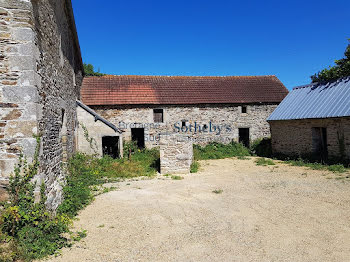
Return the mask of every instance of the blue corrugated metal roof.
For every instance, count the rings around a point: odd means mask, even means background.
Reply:
[[[317,83],[294,88],[267,119],[268,121],[281,120],[306,119],[338,117],[350,116],[350,76],[331,83],[323,84],[317,84]]]

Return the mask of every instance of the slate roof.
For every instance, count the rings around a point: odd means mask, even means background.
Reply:
[[[294,88],[269,117],[267,121],[282,120],[305,119],[340,117],[350,116],[350,77],[347,77],[334,82],[323,84],[312,84]]]
[[[237,76],[217,77],[195,76],[105,76],[103,77],[86,77],[83,82],[81,93],[82,101],[88,105],[123,105],[166,104],[170,105],[174,104],[209,104],[232,103],[280,103],[288,93],[288,90],[276,76]]]

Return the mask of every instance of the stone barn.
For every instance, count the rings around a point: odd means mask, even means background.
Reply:
[[[271,115],[268,119],[271,127],[272,147],[274,154],[278,154],[295,157],[305,157],[325,161],[329,160],[342,161],[350,160],[350,77],[326,84],[312,84],[294,88]]]
[[[80,90],[83,78],[83,66],[71,2],[70,0],[0,0],[0,7],[0,149],[0,194],[3,194],[8,181],[20,154],[23,153],[30,163],[33,158],[36,146],[36,140],[33,136],[38,134],[41,138],[39,158],[40,164],[39,173],[36,179],[39,186],[43,181],[46,185],[47,205],[49,209],[54,210],[62,200],[62,183],[64,175],[62,164],[76,149],[76,135],[78,125],[76,100],[80,100]]]
[[[161,134],[179,133],[191,139],[196,144],[206,144],[213,141],[227,143],[233,140],[241,142],[248,146],[251,141],[259,138],[271,136],[267,118],[289,92],[276,76],[240,76],[218,77],[172,76],[105,76],[103,77],[88,77],[84,78],[81,95],[84,103],[92,108],[99,114],[125,132],[124,136],[125,140],[134,140],[140,148],[158,146]]]

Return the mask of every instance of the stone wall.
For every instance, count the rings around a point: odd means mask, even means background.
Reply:
[[[160,135],[160,170],[161,174],[185,174],[190,173],[190,169],[193,159],[193,145],[192,141],[189,137],[178,134],[166,135]]]
[[[0,135],[1,141],[0,156],[1,178],[5,181],[12,170],[20,150],[31,160],[36,144],[32,134],[37,134],[41,136],[40,168],[39,182],[45,181],[47,192],[47,204],[49,208],[55,209],[61,200],[61,182],[64,176],[62,169],[62,160],[72,154],[74,150],[74,134],[77,123],[75,101],[79,98],[80,88],[82,80],[82,65],[79,47],[76,39],[74,22],[71,11],[71,3],[67,0],[43,0],[39,1],[17,0],[0,0],[0,26],[1,30],[0,39],[0,63],[1,77],[0,94],[1,126]]]
[[[35,34],[33,26],[32,7],[29,1],[16,1],[0,0],[0,92],[0,178],[2,186],[6,185],[9,176],[12,172],[18,156],[22,149],[30,162],[34,153],[36,142],[32,134],[37,134],[38,104],[38,95],[37,86],[39,80],[35,72],[36,60],[39,54],[35,44]]]
[[[178,132],[191,137],[194,144],[207,144],[208,142],[215,141],[224,143],[228,143],[233,140],[238,141],[238,128],[250,128],[250,139],[253,140],[259,138],[271,136],[269,126],[266,120],[269,115],[273,112],[277,105],[273,104],[253,104],[243,105],[247,107],[247,113],[241,113],[241,105],[223,105],[207,105],[163,106],[130,106],[123,107],[93,106],[94,109],[102,116],[120,128],[125,131],[124,136],[124,140],[131,140],[131,127],[145,127],[145,134],[146,146],[151,147],[159,145],[159,133],[170,133]],[[154,123],[153,111],[156,107],[164,110],[164,123]],[[182,120],[186,120],[186,127],[182,127]],[[208,126],[206,130],[203,129],[204,125]],[[200,127],[203,132],[198,132]],[[195,129],[196,124],[197,132]]]
[[[344,144],[347,158],[350,159],[350,117],[345,118],[315,119],[298,120],[270,121],[271,131],[273,153],[279,153],[292,156],[299,156],[312,153],[312,127],[322,127],[327,128],[327,137],[328,153],[330,157],[339,157],[340,153],[340,148],[339,135],[344,137]]]

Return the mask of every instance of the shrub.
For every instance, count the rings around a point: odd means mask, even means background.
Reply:
[[[264,138],[262,139],[258,139],[254,141],[252,143],[250,148],[252,153],[258,156],[262,157],[266,157],[271,158],[272,156],[272,151],[271,138]]]
[[[197,160],[220,159],[232,157],[239,156],[249,156],[250,154],[249,149],[248,149],[241,144],[233,141],[232,142],[228,144],[224,144],[213,142],[203,147],[199,145],[194,145],[194,159]]]
[[[124,141],[123,148],[123,154],[125,158],[129,158],[132,154],[139,151],[139,149],[137,145],[137,142],[135,141],[126,141],[125,143]]]
[[[59,215],[55,216],[47,212],[45,204],[45,187],[41,185],[41,201],[35,204],[33,193],[35,186],[30,182],[37,173],[39,164],[38,160],[39,144],[39,138],[36,139],[38,143],[35,154],[34,159],[32,164],[28,164],[24,158],[20,157],[18,165],[15,169],[14,174],[10,179],[8,190],[9,194],[9,201],[3,205],[3,211],[0,218],[0,225],[2,236],[6,239],[1,243],[4,245],[12,246],[12,259],[21,259],[27,260],[38,259],[55,253],[58,249],[70,245],[69,240],[61,234],[69,232],[70,219],[64,215]]]

